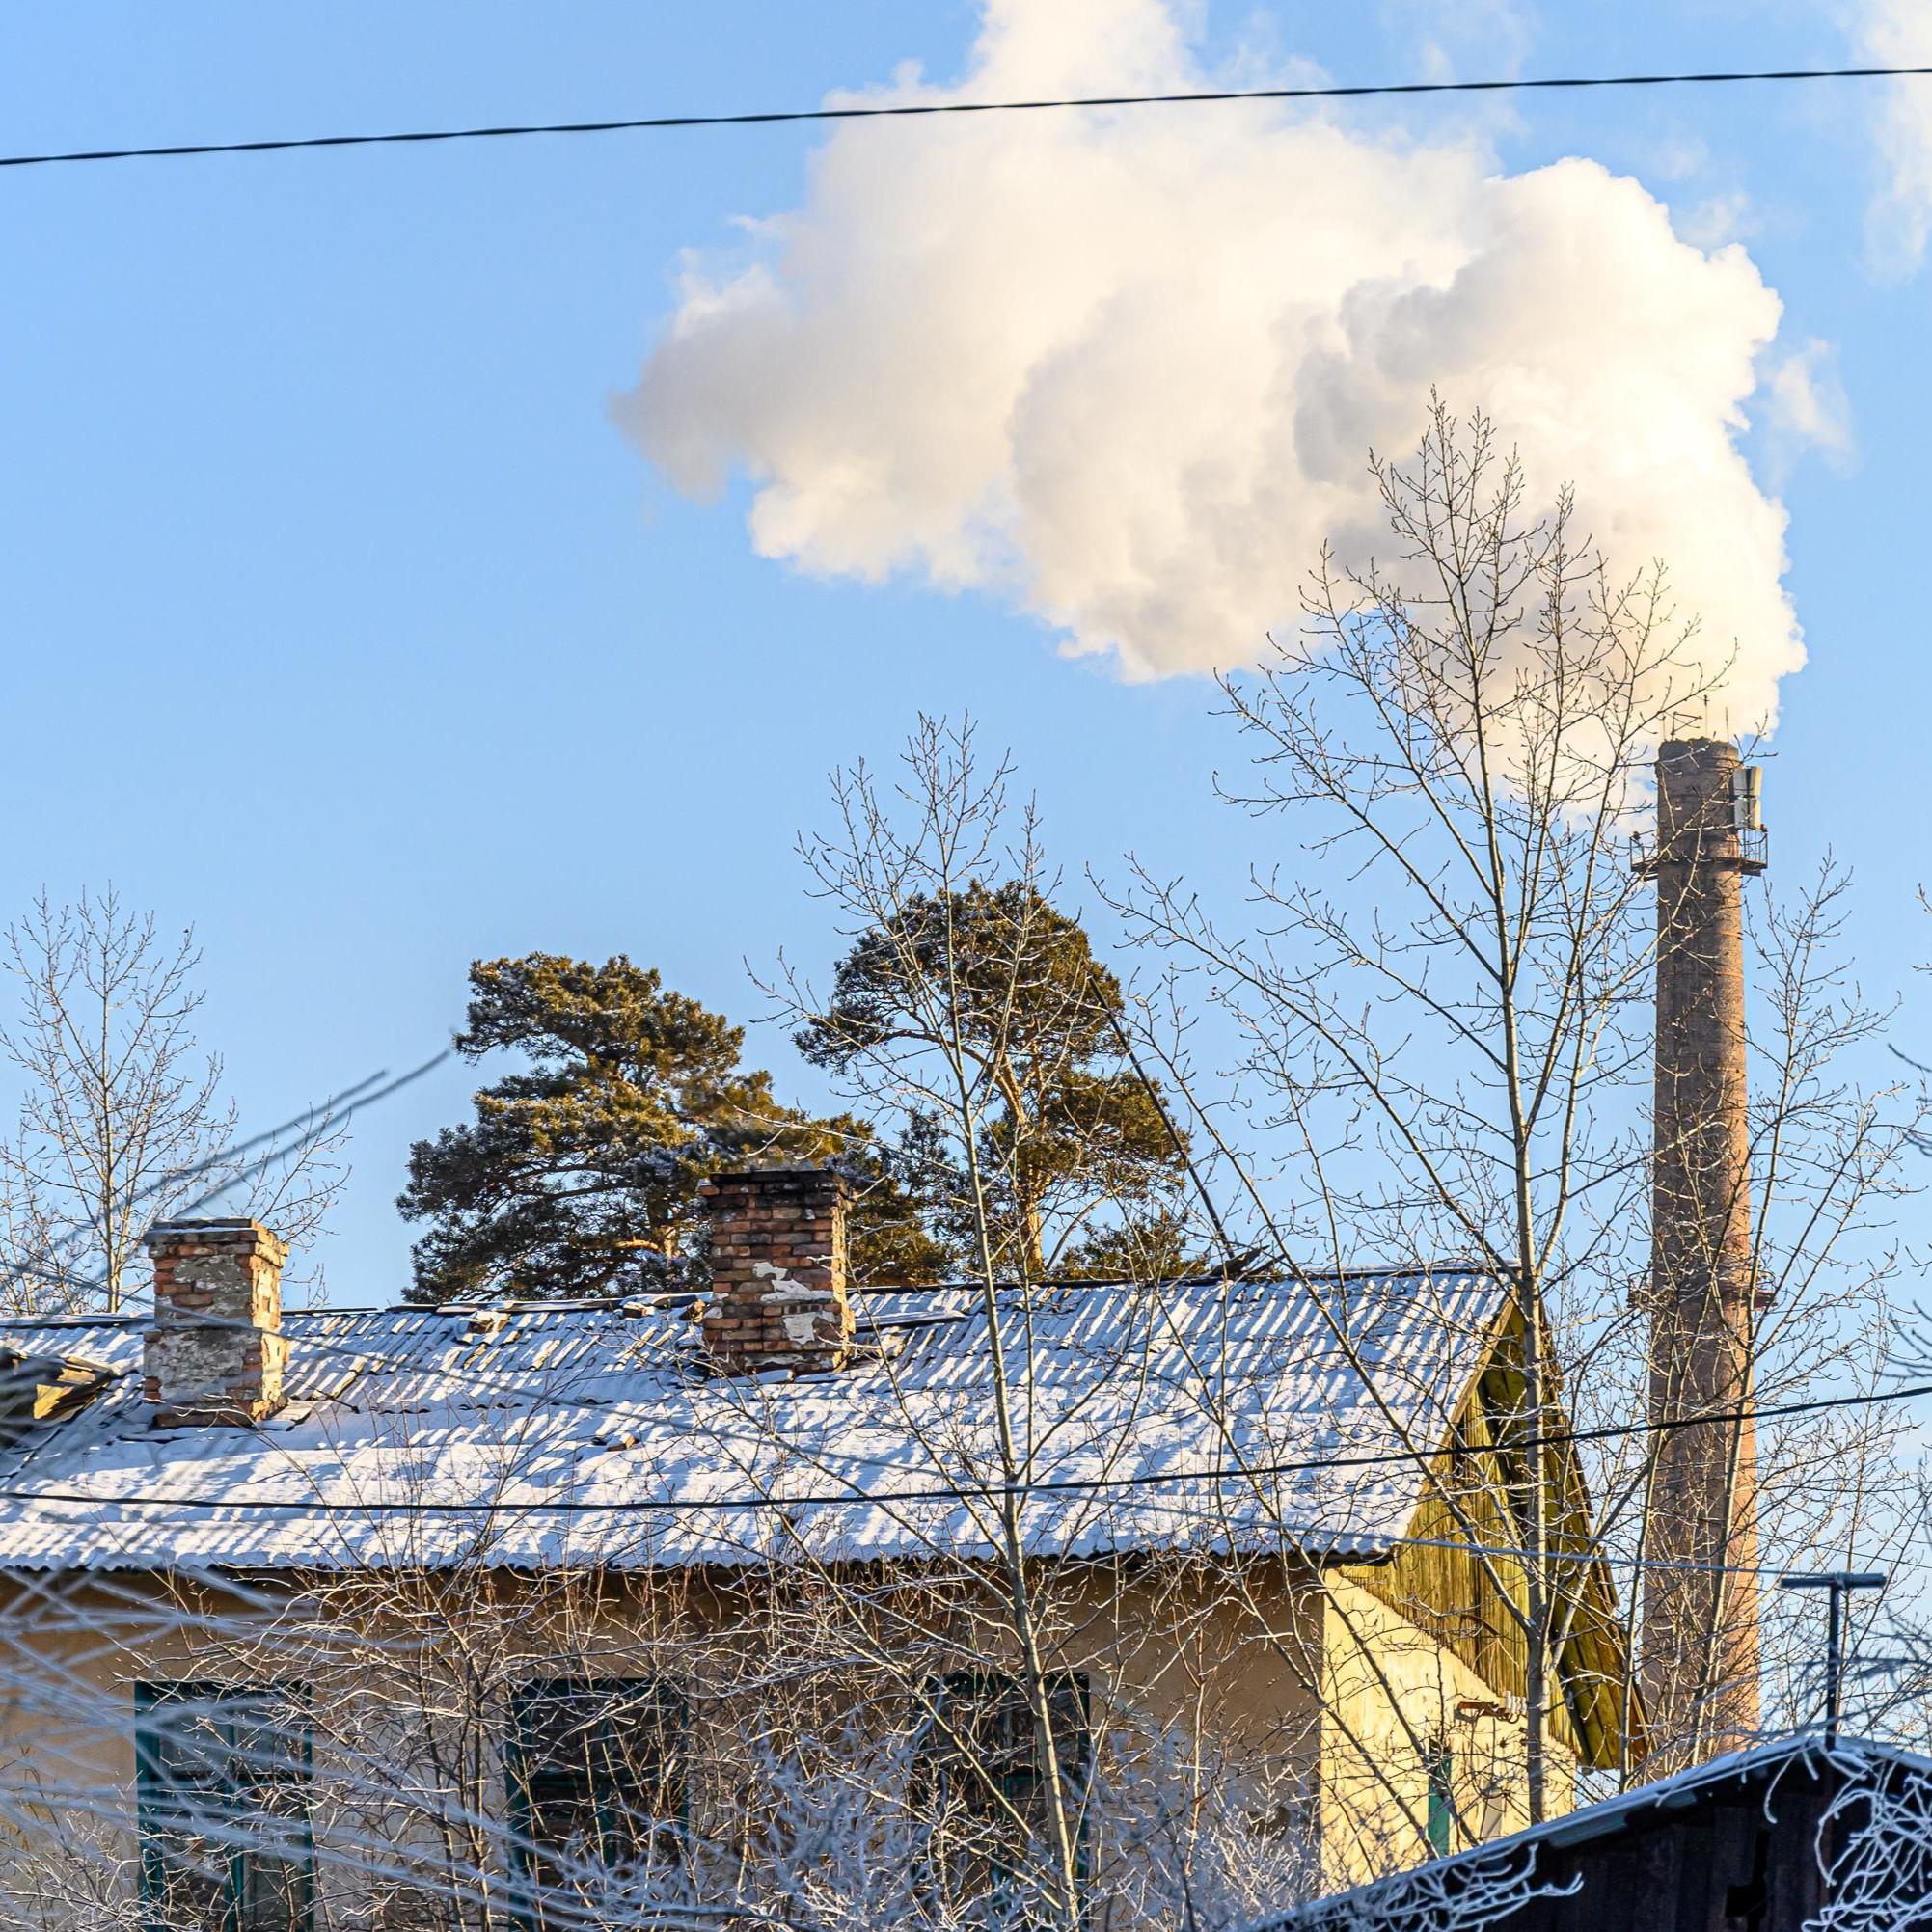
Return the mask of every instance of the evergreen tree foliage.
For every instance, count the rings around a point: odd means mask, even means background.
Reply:
[[[1094,956],[1087,933],[1026,882],[1010,882],[907,899],[889,918],[859,934],[839,966],[825,1008],[795,1038],[810,1062],[844,1074],[857,1062],[936,1047],[969,1060],[993,1097],[979,1138],[978,1185],[1000,1268],[1027,1279],[1098,1272],[1102,1258],[1181,1257],[1176,1203],[1185,1166],[1152,1089],[1123,1059],[1119,1027],[1125,1005],[1119,982]],[[963,1150],[941,1148],[936,1129],[925,1144],[901,1150],[935,1232],[957,1253],[974,1238],[975,1211]]]
[[[473,965],[467,1023],[454,1044],[469,1061],[508,1050],[526,1064],[476,1094],[474,1119],[415,1144],[398,1208],[407,1218],[431,1224],[414,1246],[414,1298],[434,1302],[476,1295],[583,1296],[646,1293],[701,1281],[704,1271],[700,1182],[713,1171],[754,1160],[839,1160],[858,1185],[853,1231],[857,1273],[931,1280],[946,1264],[903,1185],[904,1164],[879,1146],[864,1123],[846,1117],[817,1122],[776,1102],[769,1074],[742,1067],[743,1031],[621,955],[599,964],[536,953]]]
[[[847,1220],[850,1278],[858,1285],[927,1284],[945,1280],[959,1271],[961,1247],[944,1212],[946,1176],[920,1136],[912,1132],[895,1144],[852,1115],[838,1115],[817,1125],[823,1137],[818,1150],[803,1157],[830,1161],[841,1167],[853,1184]]]

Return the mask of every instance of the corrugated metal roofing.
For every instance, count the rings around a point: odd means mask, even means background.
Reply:
[[[0,1323],[0,1347],[84,1356],[124,1373],[80,1414],[37,1428],[0,1454],[0,1568],[446,1566],[479,1559],[508,1565],[740,1564],[774,1557],[908,1559],[984,1554],[995,1541],[1001,1462],[993,1398],[995,1364],[1004,1370],[1028,1492],[1021,1511],[1027,1546],[1041,1552],[1290,1547],[1362,1558],[1383,1553],[1413,1512],[1418,1465],[1278,1470],[1311,1458],[1389,1455],[1440,1441],[1504,1305],[1502,1286],[1472,1271],[1429,1270],[1292,1283],[1088,1286],[1000,1296],[991,1314],[972,1290],[895,1291],[859,1299],[863,1358],[833,1374],[788,1379],[707,1378],[684,1309],[526,1304],[478,1320],[474,1310],[291,1312],[287,1407],[260,1429],[154,1429],[139,1390],[139,1322]]]

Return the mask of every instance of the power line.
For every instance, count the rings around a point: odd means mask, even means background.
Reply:
[[[362,1499],[334,1502],[318,1497],[271,1499],[212,1495],[103,1494],[82,1490],[0,1487],[0,1500],[142,1508],[309,1510],[326,1513],[390,1512],[446,1516],[491,1514],[626,1515],[959,1502],[1162,1486],[1207,1482],[1239,1483],[1261,1478],[1439,1460],[1453,1446],[1220,1466],[1191,1471],[1151,1471],[1110,1476],[1051,1478],[1012,1483],[956,1483],[935,1488],[871,1491],[847,1482],[845,1494],[777,1493],[697,1498],[631,1497],[597,1503],[578,1497],[453,1501]],[[1501,1444],[1469,1446],[1465,1454],[1499,1449],[1514,1454],[1567,1445],[1865,1406],[1932,1395],[1932,1381],[1873,1393],[1714,1412],[1689,1417],[1551,1433]],[[613,1413],[614,1406],[577,1398],[576,1403]]]
[[[1236,1480],[1256,1476],[1317,1473],[1337,1469],[1381,1467],[1434,1461],[1447,1452],[1442,1446],[1248,1464],[1166,1475],[1157,1472],[1115,1478],[1063,1479],[910,1495],[857,1491],[844,1498],[820,1497],[739,1499],[730,1508],[784,1507],[787,1502],[880,1502],[1049,1493],[1054,1490],[1156,1485],[1172,1481]],[[1704,1412],[1698,1415],[1536,1434],[1506,1444],[1459,1447],[1473,1455],[1484,1447],[1522,1453],[1643,1436],[1660,1436],[1683,1429],[1864,1407],[1932,1395],[1932,1380],[1881,1391]],[[291,1338],[303,1348],[337,1355],[361,1367],[397,1367],[421,1373],[420,1362],[315,1337]],[[549,1407],[592,1409],[614,1422],[634,1406],[558,1391],[534,1398]],[[528,1382],[467,1365],[460,1377],[467,1386],[531,1400]],[[653,1507],[681,1508],[699,1507],[665,1501]],[[0,1500],[26,1493],[0,1488]],[[584,1505],[588,1511],[620,1506]]]
[[[1399,1548],[1421,1548],[1529,1561],[1540,1554],[1529,1545],[1407,1535],[1392,1536],[1332,1524],[1314,1524],[1276,1519],[1257,1526],[1306,1550],[1326,1541],[1340,1562],[1373,1563]],[[1642,1556],[1612,1550],[1595,1541],[1573,1547],[1549,1546],[1540,1552],[1541,1562],[1603,1566],[1632,1571],[1667,1570],[1673,1573],[1782,1578],[1787,1572],[1782,1563],[1727,1564]],[[484,1513],[560,1508],[572,1513],[618,1513],[646,1505],[602,1505],[574,1501],[562,1506],[476,1504],[427,1506],[395,1503],[374,1503],[213,1505],[209,1507],[316,1508],[328,1515],[425,1509],[444,1513],[457,1511]],[[1163,1511],[1200,1523],[1226,1522],[1226,1518],[1201,1507],[1168,1502]],[[652,1502],[647,1507],[696,1513],[708,1509],[733,1510],[745,1504],[726,1500],[690,1503]],[[819,1504],[901,1499],[853,1496],[776,1499],[757,1508],[798,1507],[803,1499]],[[1374,1551],[1351,1558],[1337,1547],[1351,1542],[1373,1542]],[[944,1498],[958,1498],[959,1490],[934,1492]],[[796,1532],[797,1525],[787,1516],[787,1526]],[[1905,1565],[1918,1570],[1924,1565]]]
[[[1871,67],[1650,73],[1191,91],[1153,94],[990,100],[949,100],[714,114],[686,114],[565,122],[511,124],[49,151],[0,156],[0,169],[99,162],[483,141],[531,136],[574,136],[628,132],[1197,104],[1334,100],[1379,97],[1776,82],[1922,77],[1932,75],[1932,66]]]
[[[454,1048],[446,1048],[398,1076],[384,1068],[285,1122],[247,1138],[231,1142],[189,1164],[164,1171],[131,1190],[126,1205],[139,1206],[169,1187],[210,1173],[240,1155],[266,1146],[254,1159],[230,1171],[217,1186],[170,1211],[184,1219],[285,1160],[298,1157],[344,1126],[360,1111],[383,1101],[427,1075],[450,1056]],[[55,1243],[47,1255],[31,1262],[0,1261],[0,1284],[37,1283],[67,1292],[82,1290],[106,1293],[106,1278],[76,1274],[64,1268],[62,1255],[74,1253],[87,1243],[88,1230],[79,1227]],[[6,1317],[14,1324],[41,1325],[67,1318]]]
[[[939,1491],[868,1492],[849,1483],[846,1496],[760,1496],[707,1499],[701,1504],[667,1499],[634,1499],[605,1504],[532,1501],[521,1504],[344,1503],[342,1509],[424,1510],[445,1513],[499,1509],[594,1512],[656,1510],[784,1508],[790,1505],[941,1501],[1156,1485],[1177,1482],[1219,1481],[1430,1462],[1458,1448],[1472,1454],[1486,1446],[1520,1453],[1671,1433],[1677,1430],[1859,1408],[1932,1395],[1932,1380],[1881,1391],[1702,1412],[1695,1415],[1532,1435],[1502,1445],[1453,1445],[1242,1464],[1196,1471],[1045,1480],[1007,1485],[955,1485]],[[460,1378],[467,1387],[505,1395],[552,1408],[592,1410],[614,1424],[634,1405],[559,1390],[532,1390],[528,1380],[466,1364]],[[329,1509],[329,1504],[292,1499],[266,1501],[22,1490],[0,1487],[0,1500],[46,1500],[163,1507]],[[359,1371],[395,1368],[423,1374],[421,1361],[313,1335],[290,1337],[303,1351],[339,1357]],[[376,1100],[422,1075],[448,1055],[440,1054],[370,1097]],[[28,1316],[0,1326],[42,1326]],[[253,1324],[238,1320],[206,1324],[243,1328]],[[424,1308],[425,1316],[449,1312]],[[308,1311],[326,1318],[332,1310]]]

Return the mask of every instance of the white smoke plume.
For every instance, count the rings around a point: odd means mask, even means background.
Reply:
[[[617,413],[644,453],[681,491],[714,493],[737,471],[752,478],[751,536],[759,553],[811,571],[874,581],[898,572],[1010,597],[1059,632],[1068,652],[1110,654],[1129,678],[1233,667],[1256,657],[1268,628],[1293,623],[1300,585],[1324,535],[1347,550],[1374,530],[1366,452],[1408,453],[1432,384],[1458,409],[1486,408],[1543,491],[1573,478],[1583,521],[1620,572],[1668,559],[1680,612],[1701,613],[1706,664],[1735,663],[1726,701],[1737,728],[1773,721],[1779,679],[1804,662],[1800,634],[1782,586],[1784,510],[1755,482],[1738,444],[1782,312],[1742,247],[1694,248],[1642,185],[1582,158],[1510,176],[1477,135],[1403,138],[1387,109],[1192,106],[847,125],[816,153],[803,207],[749,227],[745,256],[686,258],[677,310]],[[1177,91],[1207,85],[1169,0],[987,0],[969,72],[949,89],[906,72],[869,100]]]
[[[1922,263],[1932,235],[1932,76],[1887,80],[1873,128],[1884,179],[1870,214],[1868,236],[1872,257],[1880,269],[1896,274],[1911,273]],[[1932,67],[1932,5],[1926,0],[1859,0],[1852,21],[1858,52],[1873,65]]]

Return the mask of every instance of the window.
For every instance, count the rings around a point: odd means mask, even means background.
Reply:
[[[994,1922],[1029,1923],[1018,1895],[1024,1887],[1052,1883],[1057,1835],[1034,1714],[1023,1684],[1008,1676],[965,1673],[949,1674],[934,1687],[932,1723],[916,1767],[915,1810],[928,1832],[927,1882],[945,1908],[969,1918],[973,1904],[984,1901]],[[1092,1758],[1086,1678],[1079,1673],[1058,1673],[1048,1685],[1048,1714],[1061,1792],[1075,1844],[1076,1885],[1085,1883],[1087,1862],[1085,1788]]]
[[[1446,1740],[1430,1739],[1424,1744],[1427,1789],[1426,1834],[1432,1856],[1445,1856],[1451,1851],[1455,1820],[1452,1748]]]
[[[145,1922],[155,1932],[306,1932],[312,1923],[313,1879],[308,1810],[310,1730],[298,1698],[282,1689],[172,1682],[136,1685],[136,1754],[141,1891]]]
[[[686,1800],[684,1741],[687,1714],[682,1695],[661,1681],[563,1678],[527,1684],[512,1695],[505,1757],[515,1865],[526,1886],[520,1913],[526,1926],[583,1922],[585,1897],[601,1872],[682,1862]]]

